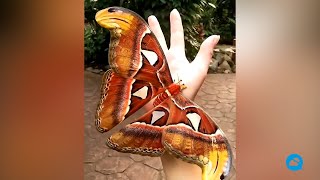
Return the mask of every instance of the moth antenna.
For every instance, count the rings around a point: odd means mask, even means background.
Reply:
[[[178,73],[177,75],[177,78],[178,82],[176,83],[180,84],[182,81],[179,77]]]

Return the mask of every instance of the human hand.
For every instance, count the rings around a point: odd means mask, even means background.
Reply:
[[[170,21],[171,31],[170,46],[169,50],[159,23],[155,16],[151,16],[148,18],[148,22],[151,29],[157,38],[164,52],[168,62],[171,73],[173,79],[177,80],[177,79],[181,80],[187,87],[183,92],[184,96],[190,99],[194,99],[204,80],[207,74],[208,68],[213,54],[213,50],[216,44],[218,43],[220,36],[214,35],[209,37],[203,42],[197,55],[194,60],[190,63],[187,59],[185,53],[184,33],[181,18],[179,12],[175,9],[170,12]]]
[[[168,62],[171,73],[173,79],[177,80],[177,79],[181,80],[188,87],[182,91],[183,95],[188,98],[193,100],[205,79],[211,59],[215,45],[218,43],[220,36],[213,35],[209,37],[203,42],[197,55],[194,60],[190,63],[187,59],[185,55],[185,49],[183,28],[181,18],[179,13],[175,8],[170,15],[171,34],[170,43],[170,48],[168,49],[164,36],[158,21],[155,16],[151,16],[148,18],[148,22],[151,29],[157,38],[164,52]],[[165,153],[161,158],[162,164],[166,175],[168,180],[182,179],[186,180],[190,180],[201,179],[201,170],[199,166],[185,162],[170,155]]]

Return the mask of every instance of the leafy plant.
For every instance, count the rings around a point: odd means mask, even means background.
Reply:
[[[84,36],[85,48],[85,65],[88,66],[92,65],[95,66],[105,66],[106,63],[108,59],[107,60],[108,38],[107,33],[104,29],[100,28],[98,28],[92,24],[89,24],[85,26]]]
[[[160,23],[166,39],[169,46],[170,40],[170,32],[169,15],[171,10],[175,8],[180,12],[184,28],[186,51],[187,58],[191,60],[196,54],[202,41],[208,36],[214,34],[221,34],[221,42],[227,43],[231,43],[235,35],[235,25],[234,21],[235,5],[234,0],[162,0],[158,1],[136,0],[104,1],[85,0],[85,23],[93,30],[85,29],[85,61],[86,65],[105,65],[108,63],[107,56],[107,50],[109,39],[109,33],[96,24],[94,18],[97,11],[110,6],[119,6],[131,9],[146,19],[151,15],[155,15]]]

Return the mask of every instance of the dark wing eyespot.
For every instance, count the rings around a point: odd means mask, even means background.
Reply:
[[[225,178],[224,174],[221,174],[220,178],[221,180],[225,179]]]

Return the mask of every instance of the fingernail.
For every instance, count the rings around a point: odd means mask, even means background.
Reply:
[[[213,35],[214,41],[214,43],[218,43],[218,42],[220,39],[220,35]]]
[[[157,18],[153,15],[151,15],[147,18],[150,19],[152,19]]]
[[[172,10],[171,13],[175,13],[173,12],[178,13],[178,10],[176,8]]]

